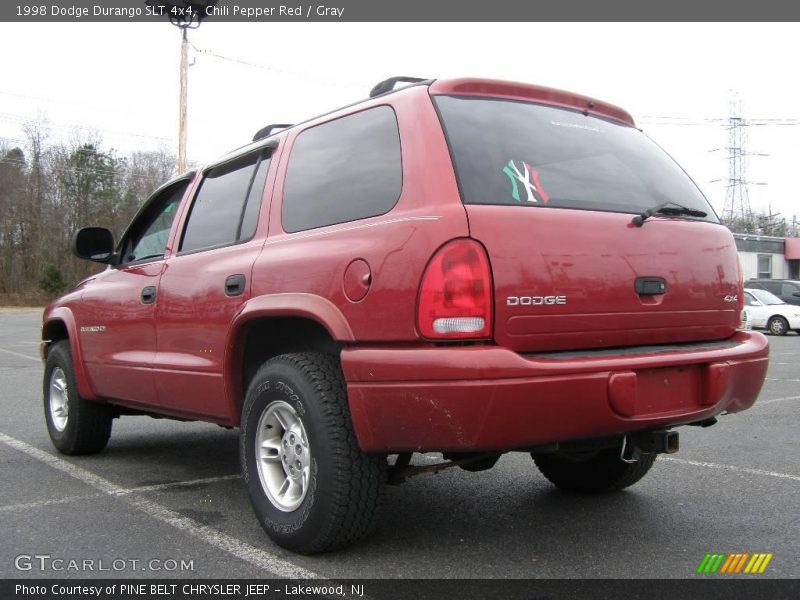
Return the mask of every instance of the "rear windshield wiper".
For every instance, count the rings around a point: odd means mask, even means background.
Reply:
[[[707,213],[700,210],[687,207],[672,201],[668,201],[651,208],[633,217],[632,222],[636,227],[641,227],[648,218],[656,214],[680,216],[707,217]]]

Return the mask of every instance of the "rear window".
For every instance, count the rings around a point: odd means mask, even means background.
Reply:
[[[436,96],[435,102],[441,116],[454,161],[463,201],[467,204],[488,204],[582,209],[637,213],[666,202],[672,202],[708,213],[706,220],[717,221],[713,211],[694,183],[672,159],[643,133],[633,127],[570,110],[511,100]]]

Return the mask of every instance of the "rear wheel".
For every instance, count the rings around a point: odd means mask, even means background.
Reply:
[[[112,429],[113,415],[111,408],[107,405],[83,399],[79,394],[74,372],[70,348],[67,339],[54,344],[50,349],[47,358],[43,383],[44,409],[48,432],[54,446],[62,453],[72,455],[98,453],[106,446]]]
[[[278,544],[293,551],[306,554],[321,552],[350,544],[369,534],[375,525],[378,507],[386,477],[386,457],[363,453],[358,447],[350,416],[343,378],[337,359],[332,356],[315,353],[298,353],[279,356],[268,361],[258,370],[249,387],[242,412],[240,443],[240,458],[244,477],[255,513],[269,536]]]
[[[787,321],[784,317],[780,316],[774,316],[769,319],[767,326],[770,332],[774,335],[781,336],[785,335],[789,330],[789,325]]]
[[[532,455],[536,465],[544,476],[552,483],[563,490],[584,493],[600,493],[620,490],[637,482],[647,474],[656,459],[657,454],[642,454],[637,462],[627,463],[620,459],[620,447],[588,452],[537,454]]]

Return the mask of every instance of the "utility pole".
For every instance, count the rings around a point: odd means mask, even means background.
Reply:
[[[179,117],[178,152],[178,174],[183,173],[187,170],[186,157],[187,119],[188,74],[188,48],[187,27],[182,27],[181,55],[180,66],[180,84]]]
[[[180,77],[178,151],[178,173],[184,173],[187,169],[187,109],[188,87],[188,69],[190,65],[188,61],[189,46],[187,30],[199,27],[202,21],[213,13],[213,9],[220,0],[145,0],[145,4],[153,8],[156,14],[168,18],[170,22],[181,30],[182,37],[181,44]]]

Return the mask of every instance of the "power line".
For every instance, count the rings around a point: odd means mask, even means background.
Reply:
[[[694,117],[674,115],[641,115],[638,119],[649,120],[677,120],[690,122],[694,124],[707,123],[713,123],[727,125],[730,117],[723,118],[721,117]],[[748,123],[777,123],[800,124],[800,117],[790,117],[786,118],[780,117],[771,117],[769,118],[748,118]]]
[[[189,42],[190,46],[196,53],[210,56],[225,61],[290,77],[302,79],[310,79],[315,80],[328,86],[351,90],[357,89],[361,90],[365,90],[369,87],[362,82],[349,81],[340,79],[330,79],[308,72],[304,72],[267,65],[261,64],[235,57],[224,55],[209,49],[202,49]]]
[[[106,133],[114,135],[146,139],[151,139],[167,143],[175,142],[172,138],[137,133],[104,128],[100,133]],[[33,120],[27,115],[8,113],[0,113],[0,121],[12,122],[13,123],[24,124]],[[56,129],[67,130],[75,128],[97,130],[94,126],[84,124],[70,123],[54,123],[48,122],[47,127]]]
[[[76,106],[85,109],[93,109],[106,111],[112,113],[123,114],[127,116],[134,114],[150,117],[161,114],[157,111],[153,111],[147,112],[139,110],[131,110],[131,108],[119,108],[105,104],[89,104],[83,101],[70,101],[62,99],[56,99],[2,90],[0,90],[0,95],[14,97],[31,100],[53,105],[68,106]]]

